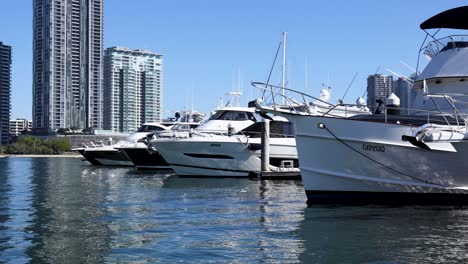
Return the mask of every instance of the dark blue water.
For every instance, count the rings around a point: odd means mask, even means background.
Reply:
[[[300,181],[256,181],[245,179],[183,179],[173,176],[139,172],[133,169],[94,168],[75,158],[1,158],[0,163],[0,263],[173,263],[177,262],[200,263],[460,263],[468,262],[468,209],[453,207],[307,207],[305,195]]]

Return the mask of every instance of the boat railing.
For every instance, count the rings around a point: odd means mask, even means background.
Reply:
[[[332,106],[334,105],[330,103],[315,97],[299,91],[288,88],[260,82],[253,82],[250,84],[254,87],[259,89],[263,91],[263,95],[264,100],[271,100],[272,105],[276,106],[280,105],[277,98],[283,99],[284,98],[287,103],[286,105],[292,106],[299,105],[298,101],[286,95],[282,94],[282,90],[292,93],[301,97],[303,103],[307,103],[307,98],[318,101],[327,105]]]
[[[262,133],[263,132],[253,131],[238,131],[238,132],[234,134],[238,135],[242,135],[246,137],[253,138],[260,138]],[[294,135],[292,134],[277,133],[273,133],[269,132],[270,138],[294,138]]]
[[[439,52],[443,49],[449,45],[453,45],[453,47],[456,47],[457,43],[463,42],[468,40],[468,35],[457,35],[453,34],[455,35],[451,35],[440,38],[430,38],[433,40],[429,41],[426,41],[421,48],[420,51],[425,53],[432,52],[438,53]]]
[[[463,42],[468,41],[468,35],[458,34],[449,35],[444,37],[439,38],[435,38],[435,36],[439,31],[439,30],[432,34],[427,33],[427,34],[422,43],[419,51],[418,56],[416,67],[416,77],[421,73],[419,70],[420,63],[420,59],[421,55],[429,56],[430,58],[444,49],[450,45],[454,48],[461,44]]]
[[[226,130],[206,129],[186,129],[188,130],[166,131],[157,131],[160,133],[153,133],[148,135],[147,137],[164,138],[184,138],[189,137],[193,134],[202,134],[207,136],[212,135],[229,135],[235,133],[239,132],[238,131],[230,132]],[[144,138],[141,142],[143,142],[148,139]]]
[[[253,86],[263,91],[263,100],[262,104],[269,105],[275,110],[289,110],[294,112],[298,112],[312,114],[318,114],[325,116],[348,117],[353,112],[359,109],[363,109],[365,106],[354,104],[347,104],[341,103],[337,104],[333,104],[318,98],[299,91],[274,85],[262,83],[263,82],[252,82],[252,86]],[[293,95],[295,95],[300,98],[299,101],[289,96],[282,93],[282,89]],[[310,106],[317,106],[318,109],[314,113],[310,112]],[[333,114],[333,110],[338,110],[344,113],[339,115]],[[277,104],[280,100],[285,102],[285,104]]]
[[[264,95],[268,93],[271,102],[265,100],[266,96],[264,96],[262,104],[272,107],[273,110],[290,110],[287,112],[296,112],[302,114],[316,115],[333,117],[346,118],[350,114],[352,109],[355,115],[355,111],[363,107],[362,105],[341,103],[337,104],[332,104],[307,94],[288,88],[284,88],[285,90],[302,98],[302,102],[300,103],[289,96],[283,95],[281,92],[282,87],[258,82],[252,82],[252,85],[257,88],[264,91]],[[427,117],[427,122],[430,123],[432,116],[432,121],[439,121],[441,117],[443,118],[445,123],[452,129],[464,127],[466,131],[468,127],[468,113],[461,113],[456,106],[455,101],[450,95],[428,94],[427,98],[431,100],[436,107],[436,110],[394,107],[383,105],[381,106],[381,111],[384,115],[385,122],[388,122],[389,110],[397,110]],[[434,98],[442,98],[450,105],[451,111],[443,111]],[[309,110],[310,106],[318,106],[319,111],[311,112]],[[285,98],[286,105],[276,103],[281,97]],[[332,112],[335,110],[340,110],[343,114],[337,115]],[[450,122],[448,118],[454,118],[456,125]],[[321,103],[323,105],[318,105],[317,102]],[[438,116],[439,120],[436,119]]]
[[[431,116],[433,122],[437,119],[434,117],[442,117],[447,125],[453,130],[455,129],[455,126],[459,128],[464,127],[465,131],[468,127],[468,113],[463,113],[458,110],[452,97],[445,95],[427,95],[428,98],[432,100],[437,110],[418,109],[412,108],[405,108],[382,105],[383,109],[383,113],[385,117],[385,122],[388,122],[388,117],[392,114],[389,114],[389,110],[396,111],[396,110],[409,112],[413,115],[424,116],[427,118],[427,123],[431,123]],[[444,98],[448,103],[453,111],[443,111],[434,99],[435,98]],[[448,118],[451,118],[455,120],[456,126],[451,122],[450,122]]]

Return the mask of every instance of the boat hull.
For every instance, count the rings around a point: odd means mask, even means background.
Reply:
[[[254,177],[261,168],[261,161],[258,150],[254,151],[248,148],[249,144],[237,138],[229,137],[209,138],[171,140],[159,140],[155,142],[155,146],[174,171],[181,177]],[[290,160],[297,163],[297,153],[295,147],[295,142],[293,138],[287,139],[290,144],[284,145],[275,144],[276,139],[271,139],[270,152],[271,150],[271,158],[278,162],[278,160]],[[260,139],[249,142],[257,145]]]
[[[468,156],[468,146],[466,142],[444,142],[428,144],[435,149],[447,149],[454,148],[456,152],[423,149],[403,140],[402,135],[412,135],[414,127],[394,124],[312,116],[296,116],[292,115],[287,117],[294,123],[297,133],[296,138],[302,178],[309,203],[420,203],[424,201],[430,202],[429,196],[434,197],[434,201],[453,203],[453,200],[467,200],[468,180],[466,160]]]
[[[116,149],[112,150],[94,150],[87,150],[82,154],[92,165],[103,166],[133,166],[133,163],[128,159],[124,153]]]
[[[136,148],[138,147],[128,148],[124,147],[120,149],[127,157],[133,164],[136,168],[143,170],[150,170],[155,169],[159,170],[166,169],[170,170],[171,169],[168,163],[164,159],[157,151],[153,152],[149,152],[145,144],[145,147]]]
[[[156,143],[156,147],[164,158],[170,165],[177,175],[181,176],[200,177],[247,177],[260,166],[260,159],[250,153],[248,149],[243,145],[236,142],[217,142],[209,141],[187,142],[183,140],[161,141]]]

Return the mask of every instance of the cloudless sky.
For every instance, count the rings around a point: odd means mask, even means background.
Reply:
[[[386,1],[364,0],[347,1],[341,0],[317,1],[313,0],[291,1],[270,0],[266,1],[242,0],[231,1],[211,0],[162,1],[156,0],[104,0],[104,47],[123,46],[133,49],[142,48],[164,54],[164,68],[163,97],[164,117],[173,115],[173,111],[191,107],[207,113],[217,106],[224,94],[238,87],[239,80],[243,91],[242,104],[259,95],[258,91],[251,88],[250,81],[265,81],[283,31],[288,32],[287,47],[288,80],[291,88],[318,96],[322,83],[330,83],[334,102],[341,97],[357,72],[358,75],[344,101],[353,102],[365,92],[367,75],[373,74],[381,64],[380,73],[389,74],[385,68],[408,75],[412,72],[399,62],[403,61],[415,68],[420,46],[425,35],[419,28],[419,24],[429,17],[450,8],[466,5],[466,1],[456,0],[447,1],[437,0],[398,0]],[[32,0],[2,0],[0,7],[0,41],[13,47],[12,92],[12,118],[31,118],[32,102]],[[273,73],[273,84],[280,84],[280,69],[278,66]]]

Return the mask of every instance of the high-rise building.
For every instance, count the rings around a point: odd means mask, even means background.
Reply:
[[[385,104],[387,97],[392,93],[393,77],[380,74],[376,74],[372,75],[369,75],[367,79],[368,86],[367,87],[367,105],[373,113],[378,105],[376,101],[380,98],[383,102]]]
[[[90,127],[102,128],[102,62],[103,40],[103,0],[33,0],[33,127],[35,128],[54,129],[71,127],[82,128]]]
[[[3,44],[4,43],[0,42],[0,144],[8,144],[10,139],[9,132],[9,124],[11,105],[11,66],[12,62],[11,51],[11,47]]]
[[[409,114],[412,107],[412,103],[416,95],[415,91],[412,88],[412,84],[410,80],[404,80],[406,79],[400,77],[395,82],[394,80],[393,86],[395,94],[400,98],[400,106],[401,110],[400,113],[405,114]]]
[[[126,48],[116,47],[106,49],[104,57],[104,129],[122,132],[132,132],[137,130],[140,125],[146,122],[160,122],[162,115],[162,55],[144,50],[131,50]]]
[[[13,120],[9,120],[10,128],[9,132],[12,137],[16,137],[20,135],[23,131],[31,131],[32,127],[32,122],[31,120],[23,119],[17,119]]]

